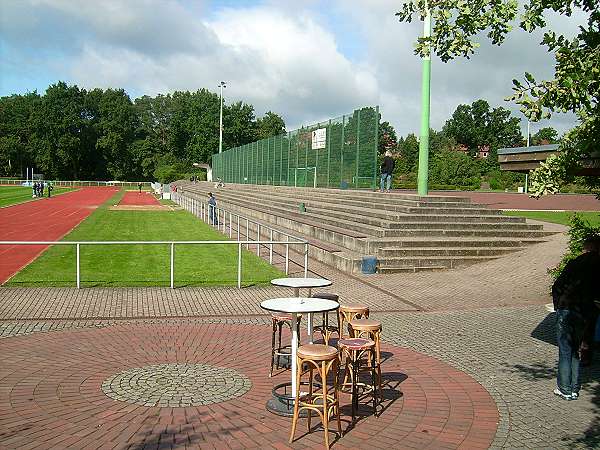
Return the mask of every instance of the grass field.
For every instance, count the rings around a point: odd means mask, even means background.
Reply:
[[[531,219],[566,225],[569,225],[571,215],[572,217],[573,212],[561,211],[503,211],[504,215],[525,217]],[[600,212],[596,211],[581,211],[576,213],[580,215],[593,226],[600,226]]]
[[[39,200],[36,198],[32,198],[32,188],[20,186],[0,186],[0,207],[8,206],[29,201]],[[54,195],[74,190],[70,188],[57,188],[56,186],[52,192],[53,197]],[[47,198],[47,188],[45,191],[45,195]]]
[[[144,241],[169,240],[226,240],[224,236],[185,211],[128,211],[108,210],[109,205],[117,204],[123,194],[122,190],[98,209],[62,240],[71,241],[99,241],[140,240]],[[83,245],[80,252],[82,286],[168,286],[170,282],[170,247],[166,245]],[[176,286],[213,285],[237,285],[237,245],[175,245],[175,282]],[[43,253],[39,258],[13,277],[6,285],[13,286],[74,286],[76,279],[75,246],[53,246]],[[242,285],[267,283],[272,279],[282,276],[281,272],[251,253],[243,249],[242,262]]]

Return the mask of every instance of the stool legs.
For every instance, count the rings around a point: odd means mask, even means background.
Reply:
[[[307,409],[307,420],[308,432],[311,428],[312,412],[314,409],[320,416],[325,434],[324,438],[326,447],[329,448],[329,424],[331,415],[336,415],[338,432],[341,436],[341,421],[339,411],[338,372],[338,356],[333,359],[320,361],[304,360],[298,357],[298,369],[296,379],[296,387],[292,427],[289,442],[292,443],[296,429],[300,409]],[[302,402],[300,399],[300,390],[302,373],[302,366],[305,362],[309,364],[308,373],[309,373],[308,392]],[[314,394],[314,373],[316,370],[321,380],[321,385],[322,393],[318,394]],[[327,375],[330,370],[333,372],[333,402],[332,405],[327,380]],[[320,404],[315,401],[321,398]]]

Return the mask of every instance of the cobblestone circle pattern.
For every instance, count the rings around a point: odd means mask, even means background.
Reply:
[[[251,388],[251,381],[240,373],[232,369],[201,364],[159,364],[130,369],[120,372],[105,380],[102,385],[102,391],[110,398],[143,406],[174,407],[200,406],[223,402],[241,396]]]

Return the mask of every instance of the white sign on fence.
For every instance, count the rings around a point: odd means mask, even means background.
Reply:
[[[312,132],[312,149],[324,149],[326,146],[326,128],[322,128],[316,130]]]

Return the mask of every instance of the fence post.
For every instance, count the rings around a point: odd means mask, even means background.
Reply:
[[[304,277],[306,278],[308,275],[308,243],[305,243],[304,250]]]
[[[273,230],[274,229],[270,228],[270,240],[269,257],[269,263],[272,264],[273,262]]]
[[[249,220],[250,219],[246,218],[246,239],[247,243],[246,244],[246,248],[248,251],[249,247],[249,243],[250,239],[249,232]]]
[[[240,217],[238,213],[237,218],[237,240],[239,243],[240,239]]]
[[[233,213],[229,212],[229,237],[231,240],[232,236],[232,214]]]
[[[259,224],[257,224],[257,254],[260,258],[260,245],[259,240],[260,242],[261,229],[261,225]]]
[[[241,275],[242,255],[242,246],[241,241],[238,245],[238,270],[237,278],[238,276],[238,288],[241,288]]]
[[[174,244],[173,241],[170,245],[170,287],[174,289]]]
[[[80,245],[78,242],[76,245],[76,274],[77,288],[80,289]]]
[[[289,273],[289,244],[287,243],[284,245],[286,246],[285,255],[285,274],[288,275]],[[289,242],[289,236],[286,236],[286,242]]]

